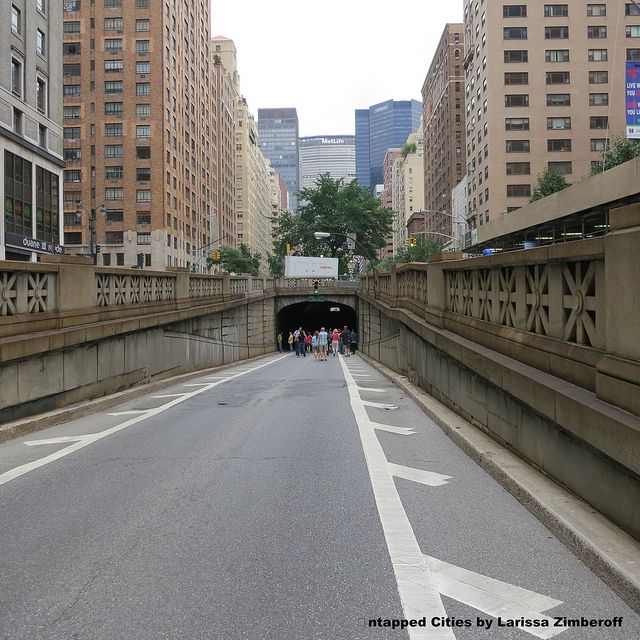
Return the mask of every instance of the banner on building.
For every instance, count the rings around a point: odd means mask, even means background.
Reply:
[[[626,66],[626,126],[627,138],[631,138],[640,139],[640,61],[627,61]]]

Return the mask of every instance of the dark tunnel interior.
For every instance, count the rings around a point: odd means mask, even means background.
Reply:
[[[303,302],[287,306],[278,313],[276,325],[277,331],[283,333],[283,340],[285,344],[289,331],[293,331],[301,326],[306,331],[319,331],[323,326],[327,330],[337,327],[341,328],[346,325],[349,329],[357,329],[357,318],[355,310],[351,307],[342,303],[330,301],[322,302]]]

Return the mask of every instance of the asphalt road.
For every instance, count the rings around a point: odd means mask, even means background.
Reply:
[[[0,445],[0,638],[7,640],[139,640],[181,639],[234,640],[489,639],[561,638],[565,640],[638,640],[640,619],[510,495],[460,451],[403,393],[357,357],[316,362],[311,358],[274,355],[127,402],[116,408]],[[613,624],[609,627],[497,627],[499,614],[504,620],[554,625],[554,616]],[[385,625],[407,619],[426,624],[405,630],[367,626],[370,619]]]

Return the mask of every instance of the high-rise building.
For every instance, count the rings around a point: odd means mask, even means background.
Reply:
[[[465,148],[465,83],[463,65],[464,47],[463,42],[464,24],[446,24],[422,87],[425,148],[424,159],[424,190],[426,217],[430,224],[429,230],[440,235],[433,235],[434,239],[446,240],[446,236],[453,237],[451,195],[452,189],[466,175]]]
[[[403,101],[388,100],[365,109],[356,109],[355,114],[356,136],[356,172],[359,184],[367,188],[374,194],[377,185],[383,184],[384,174],[383,166],[385,154],[388,148],[401,147],[409,134],[417,129],[421,116],[422,106],[420,102],[415,100]]]
[[[383,181],[382,185],[383,189],[380,198],[380,203],[382,207],[389,209],[393,209],[393,187],[394,163],[401,155],[402,150],[399,148],[388,148],[385,154],[383,164]],[[379,257],[382,259],[393,256],[394,252],[394,235],[393,232],[385,237],[385,246],[379,250]]]
[[[211,44],[215,84],[215,96],[216,102],[214,114],[215,124],[217,160],[215,217],[216,223],[215,233],[220,245],[235,246],[237,238],[235,201],[236,191],[236,151],[235,147],[236,125],[234,114],[240,91],[240,83],[237,67],[237,53],[233,41],[221,36],[213,37]]]
[[[38,254],[62,252],[61,200],[60,196],[63,161],[62,134],[62,3],[37,0],[14,0],[0,3],[0,44],[0,199],[3,203],[3,214],[0,218],[0,259],[35,261]]]
[[[67,167],[65,174],[65,245],[78,253],[86,253],[96,241],[100,247],[99,262],[104,265],[149,267],[156,269],[187,267],[200,271],[205,268],[208,247],[217,234],[213,221],[216,198],[215,100],[209,28],[210,20],[209,2],[174,1],[169,2],[106,0],[97,2],[64,2],[64,144]]]
[[[345,136],[316,136],[300,138],[299,143],[300,171],[300,189],[314,187],[316,180],[320,175],[327,174],[334,179],[344,179],[347,184],[356,178],[355,141],[355,136],[343,135]]]
[[[592,163],[599,162],[611,136],[625,135],[625,60],[640,60],[640,8],[636,3],[612,0],[595,3],[572,0],[551,4],[533,2],[508,4],[465,0],[464,5],[464,55],[466,110],[466,147],[468,214],[478,226],[528,203],[539,174],[548,169],[561,173],[571,182],[576,182],[589,173]]]
[[[263,108],[258,110],[258,130],[261,148],[263,153],[270,161],[273,167],[280,173],[287,183],[290,207],[294,212],[297,208],[297,196],[299,189],[299,149],[298,145],[299,129],[297,112],[295,108]]]

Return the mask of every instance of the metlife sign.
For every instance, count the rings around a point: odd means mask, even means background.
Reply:
[[[627,138],[631,138],[640,139],[640,62],[636,61],[627,61],[626,66],[626,122]]]

